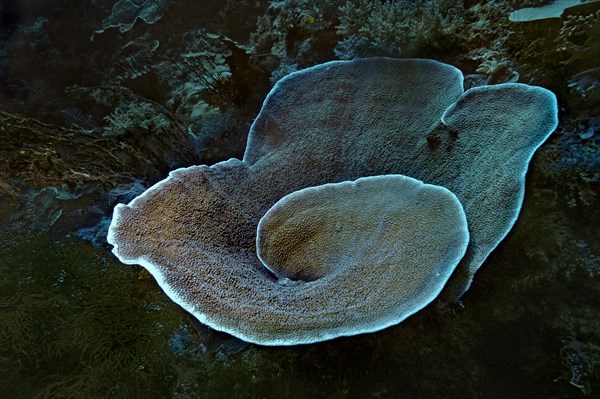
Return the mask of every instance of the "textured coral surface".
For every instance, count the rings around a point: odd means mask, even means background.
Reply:
[[[361,287],[346,286],[349,278],[333,272],[311,283],[281,287],[274,285],[255,253],[256,226],[267,210],[286,193],[312,186],[378,174],[401,173],[444,187],[455,193],[465,210],[471,239],[465,256],[445,290],[447,298],[456,299],[467,290],[477,269],[513,225],[523,200],[525,170],[533,153],[556,127],[556,105],[554,96],[545,89],[515,84],[478,88],[462,93],[462,76],[456,68],[429,60],[405,60],[386,58],[373,58],[323,64],[281,79],[271,92],[251,130],[243,162],[235,159],[213,165],[179,169],[126,206],[118,205],[109,233],[109,242],[115,246],[114,252],[124,263],[141,264],[151,271],[168,294],[202,322],[250,341],[266,344],[304,343],[380,329],[397,322],[428,303],[437,293],[411,303],[405,311],[400,310],[408,298],[390,299],[390,310],[381,304],[372,307],[397,315],[395,320],[368,309],[373,298],[364,293],[388,291],[380,273],[368,274],[368,265],[359,271]],[[435,253],[434,230],[426,228],[419,235],[423,244],[419,251]],[[364,306],[357,315],[331,316],[354,306],[355,299]],[[438,293],[444,282],[433,285]],[[369,317],[361,321],[362,312]]]

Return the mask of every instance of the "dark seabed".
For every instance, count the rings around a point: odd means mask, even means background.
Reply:
[[[283,1],[97,0],[0,0],[0,398],[594,398],[600,391],[600,57],[600,1],[570,2],[576,6],[532,20],[549,1],[447,1],[287,0]],[[432,58],[458,67],[466,77],[467,86],[519,81],[552,89],[559,101],[559,126],[533,158],[528,171],[525,200],[515,227],[484,263],[461,302],[440,306],[435,302],[396,326],[378,332],[289,348],[251,345],[200,324],[165,295],[150,274],[141,267],[121,264],[111,253],[105,237],[115,204],[128,202],[176,168],[242,157],[248,129],[273,84],[288,73],[327,61],[372,56]],[[510,17],[512,10],[534,7]]]

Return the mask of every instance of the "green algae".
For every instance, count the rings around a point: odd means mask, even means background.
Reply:
[[[0,269],[0,373],[3,377],[0,389],[4,398],[18,397],[45,398],[67,397],[71,398],[116,397],[160,397],[170,390],[174,373],[172,364],[173,356],[168,344],[168,337],[180,322],[181,313],[154,286],[152,281],[130,268],[124,268],[114,262],[102,251],[69,239],[58,241],[49,236],[26,236],[10,237],[5,232],[0,239],[2,243]]]

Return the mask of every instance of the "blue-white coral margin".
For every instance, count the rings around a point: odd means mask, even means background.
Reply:
[[[341,333],[337,330],[333,332],[322,331],[303,341],[288,339],[282,339],[258,340],[254,337],[246,335],[239,331],[223,327],[198,310],[194,304],[189,302],[172,289],[165,276],[156,265],[144,257],[130,258],[123,256],[115,239],[114,231],[120,217],[121,210],[126,207],[135,208],[137,202],[142,200],[147,194],[160,189],[169,182],[175,173],[194,167],[194,166],[186,168],[180,168],[170,172],[168,177],[158,182],[128,204],[119,204],[114,208],[113,217],[108,231],[107,240],[113,247],[112,252],[122,263],[130,265],[139,265],[145,268],[155,279],[157,283],[170,299],[195,317],[202,323],[216,330],[224,332],[250,343],[267,346],[285,346],[314,343],[346,336],[351,336],[379,331],[398,324],[427,306],[439,295],[455,268],[466,252],[470,237],[467,226],[466,215],[462,213],[464,230],[467,239],[464,244],[459,250],[455,267],[448,271],[447,275],[443,276],[444,284],[438,286],[432,294],[417,307],[406,312],[401,317],[394,319],[389,319],[387,323],[381,324],[368,328],[354,330],[348,329]],[[433,186],[438,189],[448,192],[462,209],[462,204],[451,191],[441,186]],[[223,164],[236,159],[230,159],[219,164]],[[303,189],[313,189],[313,187]]]
[[[448,107],[441,117],[441,122],[446,125],[446,115],[452,111],[459,101],[469,94],[476,92],[482,92],[500,89],[506,87],[516,87],[534,92],[540,92],[547,96],[551,101],[552,109],[548,111],[552,114],[553,118],[551,126],[544,137],[537,146],[533,147],[528,155],[526,165],[520,177],[523,182],[525,182],[531,159],[539,147],[545,142],[558,126],[558,105],[556,96],[553,92],[538,86],[532,86],[520,83],[503,83],[503,84],[479,86],[474,87],[464,92],[462,96],[455,102]],[[512,219],[509,226],[505,231],[494,247],[492,247],[485,257],[478,263],[481,265],[504,239],[512,229],[518,219],[524,201],[525,191],[523,188],[520,193],[518,200],[519,207]],[[471,285],[471,280],[465,289],[465,293]]]

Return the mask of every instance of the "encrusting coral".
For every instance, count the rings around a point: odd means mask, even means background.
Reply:
[[[461,72],[454,67],[429,60],[370,58],[326,63],[290,75],[276,84],[251,128],[243,160],[232,159],[214,165],[178,169],[129,204],[117,205],[107,240],[115,246],[113,252],[126,264],[140,264],[149,270],[169,296],[205,324],[249,341],[267,345],[288,345],[306,343],[382,329],[401,320],[428,304],[434,297],[429,295],[409,305],[391,302],[385,308],[394,313],[369,317],[381,303],[376,294],[393,286],[394,275],[355,275],[337,279],[335,271],[308,282],[274,277],[257,256],[256,243],[258,222],[279,199],[299,189],[380,175],[401,174],[450,190],[464,207],[470,236],[467,250],[442,293],[444,299],[456,300],[467,290],[477,269],[513,226],[523,201],[525,175],[531,156],[557,126],[557,106],[554,94],[544,89],[516,83],[479,87],[463,92]],[[428,229],[412,229],[413,251],[430,252],[432,236]],[[432,270],[426,264],[405,275],[403,284],[420,284]],[[425,225],[430,222],[431,212],[421,209],[412,216]],[[393,254],[389,264],[402,270],[404,254]],[[443,241],[456,239],[442,234],[433,241]],[[436,281],[434,291],[440,291],[444,281]],[[358,262],[376,264],[373,260],[367,256]],[[312,255],[305,258],[308,269],[313,262]],[[366,237],[357,234],[357,246]],[[443,222],[456,225],[454,217]],[[386,243],[377,251],[386,251]]]

